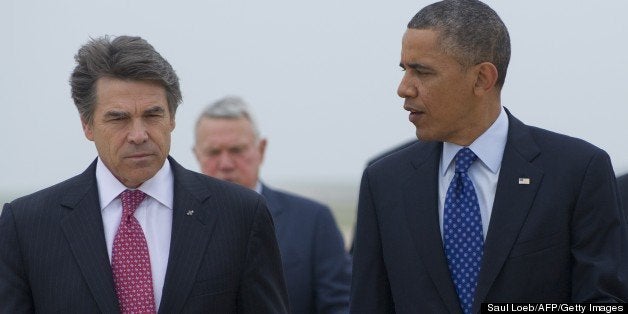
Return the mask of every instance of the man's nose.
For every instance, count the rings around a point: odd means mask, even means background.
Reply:
[[[146,142],[148,139],[148,134],[144,123],[140,120],[137,121],[133,121],[131,126],[131,130],[129,131],[128,138],[130,142],[136,144],[140,144]]]
[[[404,72],[404,75],[401,80],[398,87],[397,94],[402,98],[413,98],[418,96],[418,91],[417,89],[412,82],[413,81],[409,76],[408,72]]]
[[[234,164],[232,156],[227,152],[223,152],[218,156],[219,163],[218,165],[221,170],[228,170],[233,168]]]

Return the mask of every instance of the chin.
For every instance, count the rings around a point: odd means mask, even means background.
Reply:
[[[223,178],[217,177],[221,180],[236,184],[238,184],[240,183],[235,180],[230,178]]]
[[[435,138],[433,135],[427,134],[424,132],[419,132],[417,129],[416,135],[417,139],[421,141],[427,142],[428,141],[440,141],[440,139]]]
[[[424,141],[428,141],[429,140],[426,136],[425,132],[421,132],[417,127],[415,134],[418,140]]]
[[[129,178],[128,182],[139,182],[138,186],[142,184],[155,176],[159,169],[155,169],[149,168],[151,169],[147,169],[137,170],[133,172],[133,176]]]

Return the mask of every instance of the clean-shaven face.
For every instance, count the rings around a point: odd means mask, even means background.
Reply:
[[[417,29],[408,29],[403,37],[400,65],[405,72],[398,88],[398,95],[405,99],[404,109],[410,112],[409,121],[415,125],[417,136],[420,140],[431,141],[443,141],[455,143],[462,143],[467,141],[470,132],[477,122],[479,113],[478,108],[468,100],[472,98],[476,75],[470,70],[466,69],[451,56],[444,53],[438,42],[438,32],[433,30]]]
[[[197,125],[194,151],[203,173],[210,176],[236,183],[249,188],[254,189],[258,180],[259,172],[263,159],[266,142],[264,139],[257,140],[254,130],[249,120],[244,118],[231,119],[213,118],[202,118]]]
[[[135,188],[154,176],[162,167],[169,153],[170,148],[171,134],[175,127],[174,117],[169,113],[165,88],[156,82],[144,81],[125,80],[108,77],[101,77],[96,83],[96,103],[92,124],[82,121],[85,136],[95,143],[100,158],[107,167],[119,181],[129,188]]]

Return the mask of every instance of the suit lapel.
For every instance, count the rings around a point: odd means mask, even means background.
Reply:
[[[439,223],[438,204],[438,171],[442,147],[441,143],[428,142],[416,145],[412,152],[413,156],[412,165],[415,171],[410,173],[410,177],[404,186],[406,189],[405,194],[405,206],[408,226],[425,268],[429,274],[441,297],[451,313],[456,313],[460,311],[457,294],[452,282],[443,248]]]
[[[284,238],[284,231],[287,232],[286,228],[286,224],[279,223],[282,219],[282,213],[285,211],[280,201],[277,200],[277,196],[276,192],[264,185],[262,185],[261,194],[266,200],[269,211],[271,214],[275,228],[276,237],[279,242]]]
[[[194,174],[180,166],[174,159],[169,158],[174,176],[174,202],[170,252],[163,290],[162,299],[159,310],[160,313],[177,313],[181,312],[194,283],[199,268],[202,261],[217,217],[210,212],[211,208],[205,203],[211,196],[206,186],[202,184]]]
[[[543,172],[530,162],[541,152],[528,131],[528,127],[509,114],[509,130],[507,143],[505,149],[498,181],[497,189],[484,248],[484,254],[474,302],[474,308],[479,309],[480,305],[485,299],[493,282],[501,270],[508,255],[518,236],[533,202],[543,177]]]
[[[282,205],[281,207],[281,202],[277,201],[277,195],[273,190],[262,184],[261,194],[266,199],[269,211],[273,219],[276,220],[284,211]],[[277,227],[277,224],[275,220],[275,227]]]
[[[73,188],[69,189],[62,200],[61,205],[69,210],[68,214],[61,220],[61,227],[64,233],[85,280],[101,312],[106,313],[119,312],[118,304],[114,289],[113,278],[106,246],[97,186],[95,176],[96,161],[82,174],[78,176],[78,180]]]

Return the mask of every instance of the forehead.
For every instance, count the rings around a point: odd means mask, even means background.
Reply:
[[[402,40],[401,65],[405,67],[407,66],[414,67],[415,65],[435,69],[460,69],[461,63],[453,56],[447,53],[443,47],[441,34],[438,30],[424,29],[408,29],[404,35]]]
[[[147,105],[167,107],[166,89],[161,84],[151,81],[127,80],[109,77],[102,77],[97,80],[96,85],[96,102],[98,106],[112,107],[134,105]]]
[[[442,50],[439,44],[439,32],[431,29],[407,29],[402,38],[402,58],[405,57],[409,58],[414,57],[435,57],[443,54]]]
[[[255,139],[255,134],[251,122],[245,118],[202,118],[199,122],[197,130],[197,138],[204,138],[208,141],[220,141],[224,143],[234,142],[235,143]]]

